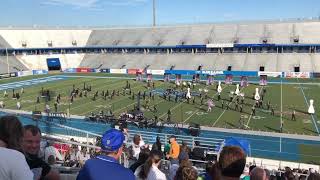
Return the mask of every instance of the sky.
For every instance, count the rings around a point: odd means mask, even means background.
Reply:
[[[0,0],[0,26],[101,26],[148,26],[152,25],[152,6],[153,0]],[[295,18],[308,18],[320,16],[320,0],[156,0],[156,24],[161,25],[165,25],[207,23],[236,21],[267,20],[273,20]]]

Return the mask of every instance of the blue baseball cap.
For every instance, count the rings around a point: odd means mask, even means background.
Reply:
[[[112,152],[118,150],[122,145],[125,139],[125,138],[122,132],[118,130],[114,129],[111,129],[107,131],[103,134],[101,141],[101,146],[102,150],[109,152]]]

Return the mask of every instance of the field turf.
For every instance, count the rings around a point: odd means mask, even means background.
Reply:
[[[240,127],[239,120],[241,116],[245,125],[251,130],[279,132],[281,121],[284,122],[283,133],[296,134],[318,135],[320,120],[319,108],[320,104],[320,82],[317,80],[298,80],[296,79],[284,80],[277,79],[278,83],[265,86],[266,92],[264,99],[263,108],[257,108],[255,116],[251,115],[251,109],[254,102],[252,95],[257,87],[261,93],[263,88],[257,84],[252,84],[239,90],[245,94],[245,98],[242,113],[234,110],[236,98],[233,98],[231,104],[229,94],[236,89],[235,83],[231,85],[222,84],[222,92],[221,97],[226,104],[230,104],[230,109],[221,109],[221,101],[217,101],[216,85],[208,86],[198,83],[192,91],[199,92],[199,89],[208,89],[208,97],[213,99],[215,106],[211,112],[207,112],[206,100],[204,100],[204,105],[200,105],[200,98],[197,97],[194,105],[191,100],[189,104],[183,99],[176,103],[173,96],[170,102],[157,94],[154,100],[150,99],[149,105],[150,109],[145,109],[145,101],[141,99],[141,104],[147,118],[152,118],[156,115],[163,120],[167,120],[167,111],[170,109],[172,113],[172,120],[180,124],[197,123],[206,126],[222,127],[231,129]],[[92,91],[88,93],[88,97],[76,98],[70,106],[70,113],[74,115],[88,116],[92,112],[97,113],[102,110],[106,112],[110,110],[117,116],[124,111],[130,110],[136,105],[137,101],[132,99],[130,95],[122,95],[122,89],[126,84],[126,79],[109,78],[101,74],[93,74],[99,76],[104,76],[107,78],[96,78],[88,76],[80,77],[75,77],[71,76],[59,81],[48,82],[25,87],[21,99],[22,110],[30,111],[37,110],[44,110],[45,102],[42,98],[40,104],[36,104],[36,98],[39,94],[42,88],[54,91],[56,96],[59,92],[62,96],[62,101],[57,110],[65,112],[69,106],[70,98],[69,98],[73,85],[77,88],[82,89],[84,83],[92,86]],[[137,82],[132,79],[129,82],[134,93],[147,91],[147,99],[150,91],[146,87],[146,83],[142,82]],[[4,102],[7,109],[16,109],[16,100],[12,99],[11,89],[8,89],[9,98],[3,98],[3,89],[0,93],[0,100]],[[20,78],[0,80],[0,86],[7,83],[22,81],[30,79],[34,79],[47,76],[34,76]],[[161,81],[154,81],[156,91],[169,88],[175,88],[174,84]],[[119,90],[120,95],[110,99],[104,100],[100,95],[102,90],[111,92]],[[307,113],[308,107],[309,99],[315,99],[315,104],[316,113],[313,117]],[[273,117],[270,111],[265,107],[268,100],[275,109],[275,114]],[[95,91],[99,91],[99,96],[96,101],[91,100]],[[296,112],[296,120],[291,120],[291,115],[294,108]],[[48,103],[53,111],[55,97]],[[157,112],[153,112],[154,104],[157,108]],[[288,84],[288,82],[294,82],[297,84]],[[312,82],[312,84],[303,84],[306,82]],[[15,90],[20,93],[20,87]]]

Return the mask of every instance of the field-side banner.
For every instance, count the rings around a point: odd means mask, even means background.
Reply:
[[[31,71],[18,71],[20,72],[16,72],[18,73],[17,76],[26,76],[33,75],[33,72]]]
[[[264,75],[270,77],[281,77],[282,76],[282,72],[271,72],[263,71],[259,71],[258,74],[258,76]]]
[[[206,47],[209,48],[218,48],[231,47],[229,48],[234,47],[234,44],[232,43],[220,43],[218,44],[206,44]]]
[[[224,71],[222,72],[226,75],[241,76],[258,76],[258,72],[256,71]]]
[[[310,72],[285,72],[285,77],[288,78],[310,78]]]
[[[100,72],[105,73],[110,73],[110,69],[100,69]]]
[[[76,73],[77,72],[76,68],[68,68],[64,70],[64,72],[69,73]]]
[[[33,75],[47,74],[48,74],[48,71],[46,70],[33,70],[32,73],[33,71]]]
[[[138,71],[138,69],[127,69],[127,73],[130,74],[134,74],[135,75]]]
[[[110,73],[113,74],[127,74],[127,69],[110,69]]]
[[[147,74],[158,75],[164,75],[165,71],[163,70],[147,70]]]
[[[201,70],[203,71],[199,71],[201,72],[196,74],[209,75],[223,75],[224,74],[223,71],[219,71],[205,70]]]

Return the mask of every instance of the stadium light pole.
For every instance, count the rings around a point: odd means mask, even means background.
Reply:
[[[155,28],[156,24],[156,6],[155,3],[156,5],[156,0],[153,0],[153,25]]]

